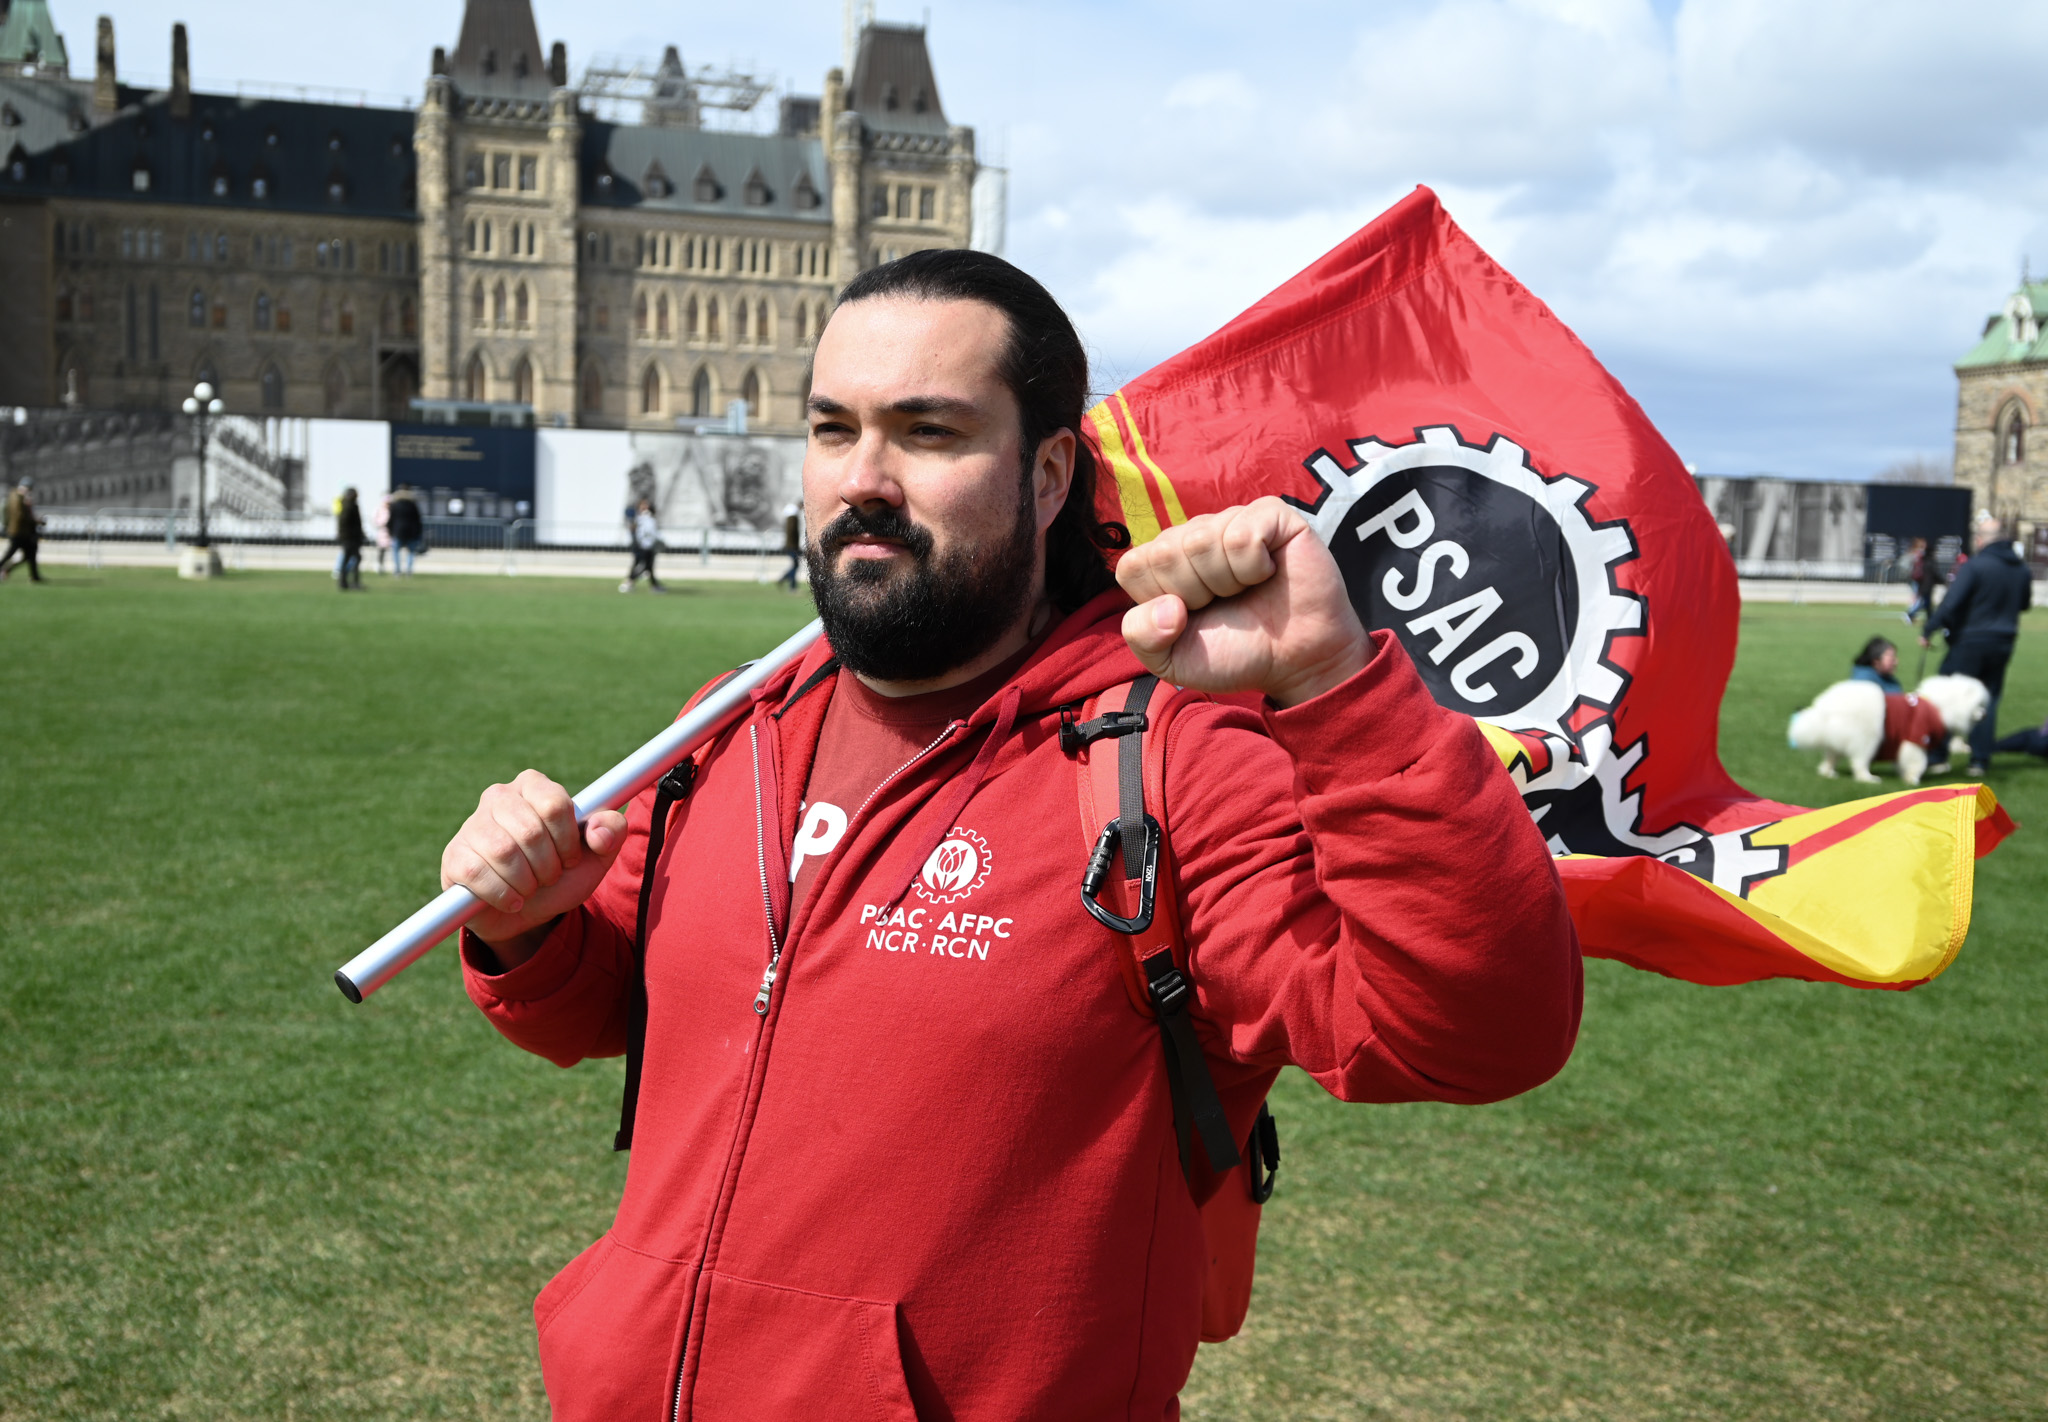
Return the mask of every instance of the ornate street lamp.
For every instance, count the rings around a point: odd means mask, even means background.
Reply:
[[[223,413],[224,405],[209,382],[201,381],[194,387],[193,394],[182,402],[182,411],[195,421],[198,446],[198,474],[197,495],[198,531],[181,559],[180,574],[186,577],[205,577],[217,575],[220,571],[218,556],[211,549],[207,523],[206,476],[207,436],[209,421]]]

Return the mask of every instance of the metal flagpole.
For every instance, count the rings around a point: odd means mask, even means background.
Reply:
[[[599,809],[619,809],[697,748],[717,735],[744,713],[754,690],[803,655],[823,632],[816,619],[759,660],[748,665],[700,703],[574,797],[578,825]],[[335,983],[352,1002],[362,1001],[481,911],[485,905],[464,886],[452,886],[336,971]]]

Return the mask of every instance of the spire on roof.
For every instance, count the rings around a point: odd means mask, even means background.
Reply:
[[[68,77],[68,56],[63,38],[54,25],[46,0],[12,0],[11,5],[0,0],[0,73],[18,73],[25,70],[54,77]]]
[[[946,123],[922,26],[870,22],[863,27],[847,94],[848,107],[859,112],[870,127],[945,132]]]
[[[510,97],[545,97],[549,89],[548,55],[542,48],[529,0],[467,0],[460,33],[449,67],[457,87],[471,94]]]

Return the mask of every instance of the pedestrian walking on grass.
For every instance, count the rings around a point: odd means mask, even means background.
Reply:
[[[1921,642],[1925,647],[1936,630],[1944,633],[1949,641],[1940,672],[1973,676],[1984,684],[1991,698],[1984,716],[1970,734],[1971,756],[1968,775],[1984,775],[1997,744],[1996,717],[2007,668],[2016,644],[2019,615],[2032,605],[2032,574],[2015,549],[2010,529],[1988,513],[1979,519],[1980,549],[1959,569],[1942,604],[1929,616]]]
[[[25,563],[34,582],[43,581],[38,562],[39,531],[43,521],[36,514],[32,497],[33,480],[25,476],[7,496],[5,508],[5,528],[8,544],[4,555],[0,555],[0,582],[5,580],[17,559]]]
[[[408,485],[400,488],[391,500],[390,532],[394,550],[393,569],[396,576],[409,577],[414,572],[417,556],[425,550],[423,519],[415,491]]]
[[[1912,540],[1909,576],[1915,594],[1903,618],[1909,625],[1932,609],[1934,589],[1942,585],[1943,581],[1937,560],[1925,537],[1917,537]]]
[[[778,580],[778,585],[787,587],[793,593],[797,588],[797,575],[802,556],[801,523],[801,512],[797,504],[793,502],[784,505],[783,514],[784,545],[782,550],[789,560],[788,567]]]
[[[376,569],[381,576],[386,570],[385,563],[387,554],[393,548],[393,538],[390,530],[393,495],[388,492],[380,499],[372,518],[372,528],[376,550]]]
[[[622,581],[619,588],[621,593],[629,593],[642,575],[646,576],[652,591],[659,593],[666,590],[655,575],[654,562],[660,543],[658,523],[650,501],[644,498],[639,501],[631,522],[634,557],[627,579]]]
[[[362,589],[360,574],[361,551],[367,540],[355,488],[349,486],[341,495],[337,517],[337,541],[339,548],[337,568],[337,581],[341,590]]]

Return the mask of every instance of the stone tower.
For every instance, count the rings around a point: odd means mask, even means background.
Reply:
[[[1972,488],[1974,504],[2020,526],[2023,536],[2048,519],[2048,449],[2033,432],[2048,412],[2048,284],[2023,281],[1998,312],[1986,318],[1980,341],[1955,366],[1959,384],[1953,470],[1957,484]]]
[[[528,0],[468,0],[453,56],[438,51],[416,122],[422,259],[422,386],[426,398],[528,403],[539,423],[569,423],[575,412],[576,223],[580,121],[562,47],[544,52]]]

